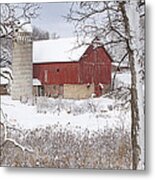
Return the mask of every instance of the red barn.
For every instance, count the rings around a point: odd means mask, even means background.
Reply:
[[[94,92],[98,96],[102,95],[109,90],[111,83],[111,64],[112,60],[103,46],[100,46],[95,43],[84,45],[79,47],[77,45],[76,38],[65,38],[61,39],[49,40],[38,41],[34,42],[33,47],[33,78],[39,79],[41,83],[43,88],[40,94],[44,94],[50,96],[56,97],[61,96],[65,98],[89,98]]]

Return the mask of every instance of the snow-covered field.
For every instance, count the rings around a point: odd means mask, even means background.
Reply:
[[[39,97],[33,100],[33,102],[24,104],[19,101],[13,101],[10,96],[1,96],[1,135],[1,142],[2,144],[0,161],[2,166],[38,167],[67,168],[86,168],[109,169],[131,169],[131,146],[130,131],[131,123],[130,104],[126,103],[125,96],[129,97],[127,89],[122,91],[121,90],[112,93],[114,94],[98,98],[93,98],[82,100],[76,100],[56,99],[44,97]]]
[[[102,97],[93,99],[83,100],[65,100],[49,99],[45,97],[40,97],[35,105],[23,104],[19,101],[13,101],[10,96],[1,96],[1,107],[5,116],[6,121],[9,126],[14,126],[19,128],[28,129],[34,129],[38,127],[43,127],[56,124],[62,126],[62,128],[74,129],[81,131],[87,129],[91,131],[96,131],[100,129],[104,130],[106,128],[112,129],[122,127],[129,131],[130,123],[130,110],[128,109],[126,110],[119,106],[119,102],[109,98],[104,98]]]

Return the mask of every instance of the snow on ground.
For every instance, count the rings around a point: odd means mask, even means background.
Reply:
[[[128,87],[128,89],[131,85],[131,76],[130,72],[126,72],[124,73],[118,73],[116,74],[115,83],[115,88],[126,87]],[[112,75],[112,79],[113,77],[115,73],[113,73]]]
[[[20,101],[13,101],[10,96],[1,96],[1,107],[6,117],[7,121],[7,125],[26,129],[33,129],[39,127],[44,127],[50,125],[57,125],[63,128],[68,128],[77,131],[82,131],[86,129],[86,128],[90,131],[94,131],[103,130],[106,128],[125,128],[126,130],[130,130],[130,110],[125,111],[121,109],[115,108],[114,106],[116,102],[111,99],[102,97],[89,100],[97,109],[94,113],[85,111],[76,115],[73,113],[68,113],[65,108],[59,113],[55,113],[52,111],[48,111],[45,113],[38,113],[36,104],[34,106],[26,104],[21,104]],[[86,104],[88,100],[60,100],[68,103],[73,104],[74,108]],[[55,100],[50,99],[48,100],[54,102]],[[4,120],[1,116],[1,121],[5,121]],[[1,115],[2,117],[2,112]]]

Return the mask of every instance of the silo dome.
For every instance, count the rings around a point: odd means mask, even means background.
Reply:
[[[33,28],[32,27],[31,22],[27,21],[23,19],[19,19],[19,20],[15,22],[15,32],[23,32],[32,33],[33,32]]]

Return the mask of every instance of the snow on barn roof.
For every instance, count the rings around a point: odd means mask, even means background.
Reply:
[[[41,83],[39,79],[35,78],[33,78],[33,86],[41,86]]]
[[[78,46],[77,39],[78,38],[71,38],[63,38],[46,40],[36,41],[33,42],[33,63],[53,62],[68,62],[79,61],[81,57],[84,53],[88,47],[91,41],[89,39],[86,45]]]

